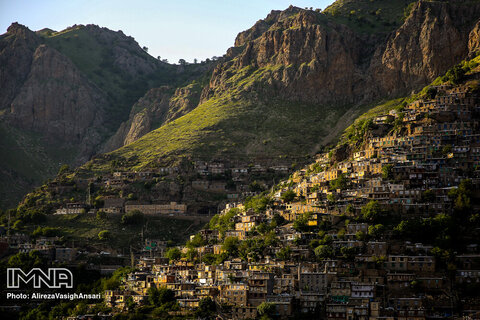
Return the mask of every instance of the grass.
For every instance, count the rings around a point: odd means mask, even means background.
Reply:
[[[182,243],[188,239],[189,235],[201,229],[204,224],[193,221],[178,219],[171,217],[154,217],[146,216],[144,225],[121,225],[121,214],[108,214],[107,219],[99,219],[93,214],[76,214],[74,215],[49,215],[46,222],[41,225],[58,228],[67,242],[75,241],[76,246],[80,246],[85,245],[100,248],[113,248],[119,250],[123,249],[127,250],[131,246],[137,246],[141,241],[141,233],[143,228],[145,238],[165,240],[170,240],[177,244]],[[98,233],[104,230],[109,230],[111,235],[108,241],[99,240]]]
[[[177,161],[181,157],[192,157],[204,159],[219,158],[247,160],[259,158],[277,159],[284,156],[294,159],[305,159],[308,155],[318,137],[324,135],[346,109],[326,106],[276,100],[259,99],[245,95],[252,87],[261,86],[263,81],[275,70],[283,67],[271,66],[257,70],[247,67],[234,74],[226,83],[227,91],[219,97],[211,98],[186,115],[151,132],[135,142],[111,153],[109,157],[113,159],[122,159],[133,170],[154,166],[159,163],[169,163]],[[93,167],[100,171],[107,169],[105,161],[95,161]]]
[[[323,11],[335,21],[347,25],[352,29],[361,33],[387,33],[391,31],[402,23],[405,17],[409,4],[415,2],[411,0],[337,0]]]

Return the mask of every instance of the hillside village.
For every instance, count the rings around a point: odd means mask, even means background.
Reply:
[[[82,251],[68,246],[57,237],[38,237],[33,242],[24,234],[9,235],[1,250],[36,251],[51,261],[75,266],[91,259],[108,258],[109,263],[89,266],[103,274],[111,274],[128,260],[136,269],[122,278],[120,287],[105,291],[104,304],[113,313],[102,315],[105,319],[120,312],[131,312],[138,307],[149,305],[154,290],[171,290],[176,305],[169,313],[179,316],[189,316],[208,301],[223,319],[243,319],[259,317],[286,318],[300,314],[329,319],[426,319],[447,318],[452,315],[478,317],[480,310],[480,247],[480,217],[478,203],[480,151],[478,73],[468,75],[468,82],[458,85],[443,83],[424,89],[423,98],[386,110],[351,126],[336,149],[318,155],[315,162],[270,189],[244,191],[245,201],[239,202],[232,198],[221,212],[213,217],[204,229],[191,236],[185,246],[173,247],[164,240],[143,238],[142,249],[130,252],[130,257],[113,252]],[[160,177],[174,177],[181,168],[157,169],[157,171],[128,172],[114,171],[109,176],[74,182],[88,190],[84,202],[69,202],[55,211],[55,215],[86,215],[89,211],[111,215],[139,212],[146,216],[162,216],[202,215],[189,212],[185,203],[175,202],[157,204],[140,199],[133,200],[117,197],[128,193],[132,184],[158,182]],[[224,164],[195,161],[191,165],[195,173],[191,188],[208,189],[223,179],[211,179],[213,173],[219,177],[227,171]],[[228,168],[228,175],[235,182],[245,181],[251,174],[261,172],[289,172],[285,166],[267,168],[253,166]],[[50,183],[60,193],[73,191],[66,173],[60,181]],[[94,190],[101,189],[103,194],[94,198]],[[221,185],[217,191],[226,191]]]
[[[480,0],[334,0],[324,9],[290,7],[273,11],[239,34],[224,55],[200,62],[171,64],[164,58],[152,56],[129,35],[94,25],[75,25],[59,32],[46,28],[35,32],[15,21],[0,38],[0,151],[0,195],[0,271],[4,278],[0,303],[2,319],[45,320],[232,319],[427,320],[480,318]],[[73,286],[54,289],[44,281],[54,275],[50,268],[66,268],[72,276]],[[23,286],[10,285],[11,267],[24,272]],[[42,286],[36,285],[34,268],[44,274]],[[53,292],[67,295],[54,299],[45,297]]]
[[[480,300],[477,295],[480,288],[480,219],[477,199],[480,182],[478,171],[480,160],[479,96],[471,83],[462,85],[439,84],[429,87],[425,98],[376,116],[366,122],[368,130],[347,156],[341,147],[318,156],[315,163],[295,173],[269,193],[265,192],[242,203],[231,203],[183,247],[166,249],[158,247],[136,259],[136,271],[125,276],[120,289],[105,292],[105,303],[114,310],[125,311],[135,305],[148,304],[149,289],[162,287],[172,289],[182,312],[197,309],[204,299],[212,297],[222,318],[245,319],[265,315],[284,318],[300,313],[320,315],[327,319],[428,319],[447,318],[453,315],[475,318],[480,315]],[[342,161],[331,161],[335,157],[344,157]]]
[[[51,190],[55,198],[60,199],[58,205],[50,202],[49,210],[53,210],[55,214],[79,214],[89,212],[94,213],[100,211],[111,214],[122,214],[136,209],[147,215],[153,214],[176,215],[212,215],[218,213],[218,202],[228,203],[256,195],[268,188],[276,181],[288,175],[291,169],[285,165],[266,166],[264,162],[252,164],[241,163],[235,166],[225,161],[197,161],[182,161],[181,166],[165,167],[153,167],[147,170],[132,171],[118,171],[112,170],[92,178],[84,178],[81,171],[73,175],[67,171],[56,181],[50,182],[46,187]]]

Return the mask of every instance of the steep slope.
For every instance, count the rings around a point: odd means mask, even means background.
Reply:
[[[375,80],[382,83],[383,89],[387,92],[401,91],[406,94],[409,89],[417,87],[430,81],[453,65],[467,56],[474,49],[469,42],[470,35],[475,29],[472,24],[478,21],[480,10],[478,2],[461,2],[457,3],[441,2],[426,2],[420,1],[414,5],[408,18],[402,26],[389,38],[384,51],[378,59],[378,64],[372,69]]]
[[[121,31],[116,32],[93,25],[71,27],[60,32],[44,29],[34,33],[24,26],[14,23],[8,29],[6,34],[0,36],[0,119],[4,133],[12,136],[1,136],[1,144],[22,152],[22,159],[29,159],[35,169],[29,170],[30,166],[19,165],[12,157],[3,156],[1,181],[14,181],[17,176],[16,193],[4,183],[0,188],[0,206],[13,204],[29,189],[54,174],[63,163],[78,165],[88,160],[101,149],[106,140],[116,132],[122,122],[126,120],[135,101],[151,88],[168,83],[172,88],[203,75],[205,66],[182,67],[166,64],[148,55],[133,38],[125,36]]]
[[[404,95],[418,89],[478,48],[478,19],[480,15],[480,3],[476,1],[422,1],[409,5],[408,1],[361,1],[338,1],[323,13],[291,7],[283,11],[274,11],[250,29],[239,34],[234,45],[220,61],[207,67],[183,66],[177,69],[146,59],[143,63],[141,57],[146,54],[135,43],[134,58],[124,58],[125,44],[135,42],[122,35],[92,26],[76,26],[59,33],[43,30],[38,38],[70,59],[106,97],[107,104],[103,109],[108,116],[97,128],[106,128],[99,141],[106,141],[110,133],[117,132],[104,147],[105,151],[124,146],[87,164],[88,171],[135,170],[177,164],[183,159],[196,160],[224,160],[243,165],[255,163],[270,165],[281,159],[282,163],[302,163],[345,128],[359,113],[381,100]],[[132,103],[147,92],[147,88],[156,88],[149,92],[131,108],[121,104],[134,92]],[[180,74],[167,81],[172,70]],[[194,77],[208,80],[206,85],[203,80],[192,83]],[[147,73],[154,64],[157,71]],[[12,92],[20,89],[10,84]]]
[[[111,137],[104,147],[104,151],[112,151],[137,140],[149,132],[188,113],[198,105],[204,81],[197,81],[195,80],[186,86],[175,89],[171,86],[164,86],[150,89],[145,95],[136,102],[132,109],[128,120],[122,123],[115,135]],[[209,66],[204,69],[209,69]]]
[[[105,107],[108,103],[105,94],[92,84],[88,80],[72,63],[69,59],[62,55],[56,50],[44,45],[39,45],[34,53],[30,72],[22,87],[10,105],[10,112],[5,114],[5,120],[13,126],[27,131],[40,132],[46,137],[52,139],[59,137],[56,142],[66,142],[73,145],[79,145],[81,149],[79,151],[80,159],[88,158],[101,141],[102,132],[105,115]]]
[[[473,45],[468,43],[475,33],[475,24],[480,16],[480,4],[476,2],[419,2],[407,7],[408,2],[378,2],[384,5],[385,13],[379,10],[378,19],[389,27],[357,31],[352,29],[359,22],[352,18],[352,23],[342,23],[346,17],[342,6],[358,5],[358,11],[378,8],[373,1],[342,1],[323,13],[291,7],[284,11],[273,11],[267,18],[256,23],[252,29],[240,33],[235,42],[235,46],[227,51],[226,60],[218,65],[212,73],[209,84],[203,89],[199,105],[193,111],[107,156],[106,159],[122,160],[127,168],[153,167],[178,161],[180,157],[206,159],[225,158],[242,160],[247,163],[253,159],[262,159],[267,162],[275,159],[289,157],[291,162],[301,161],[309,152],[315,152],[316,143],[336,125],[337,120],[348,110],[363,110],[374,102],[385,98],[399,96],[421,87],[468,55]],[[107,163],[98,160],[98,168],[102,170]],[[346,123],[334,129],[340,132]],[[400,22],[405,11],[405,22]]]

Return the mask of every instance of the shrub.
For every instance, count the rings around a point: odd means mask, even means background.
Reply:
[[[127,225],[134,225],[143,223],[144,215],[141,211],[137,210],[132,210],[123,215],[121,219],[121,223]]]
[[[99,232],[98,235],[99,240],[107,240],[109,239],[111,234],[110,235],[110,231],[106,230],[103,230]]]

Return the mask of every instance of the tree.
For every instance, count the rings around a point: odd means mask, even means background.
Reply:
[[[437,94],[437,89],[433,87],[429,87],[426,92],[425,95],[425,99],[426,99],[430,100],[435,98]]]
[[[103,230],[99,232],[98,235],[99,240],[105,240],[109,239],[111,235],[110,233],[111,232],[107,230]]]
[[[271,223],[273,227],[281,226],[285,224],[286,222],[285,218],[282,216],[276,213],[273,217]]]
[[[393,165],[391,164],[389,164],[382,167],[382,178],[386,180],[390,180],[393,179]]]
[[[373,221],[377,220],[382,211],[380,204],[376,201],[373,200],[369,202],[361,209],[361,213],[364,219],[369,221]]]
[[[40,252],[34,250],[27,253],[20,252],[12,256],[8,259],[7,266],[11,267],[20,268],[24,270],[28,270],[34,267],[38,267],[44,264],[45,261]]]
[[[257,196],[255,197],[251,197],[246,199],[245,204],[245,208],[248,209],[253,209],[256,213],[260,213],[264,212],[269,204],[270,204],[271,200],[269,197],[265,196]]]
[[[329,258],[333,256],[333,248],[328,245],[319,245],[314,251],[316,257],[323,260]]]
[[[452,69],[448,70],[446,74],[442,79],[448,81],[449,81],[454,84],[456,84],[460,83],[463,79],[465,75],[465,71],[461,65],[455,65]]]
[[[183,66],[187,65],[186,64],[186,61],[183,59],[179,59],[178,63]]]
[[[310,218],[311,213],[305,213],[300,217],[295,220],[293,224],[293,227],[296,231],[301,232],[305,232],[309,230],[309,227],[308,222]]]
[[[132,297],[130,296],[128,296],[125,301],[125,305],[127,308],[127,310],[134,310],[136,305]]]
[[[353,260],[355,256],[356,252],[357,254],[357,249],[354,247],[341,247],[340,251],[342,255],[343,258],[349,260]]]
[[[380,238],[383,234],[385,230],[385,229],[384,225],[380,224],[375,224],[377,225],[373,225],[369,226],[368,231],[368,235],[376,239]]]
[[[97,212],[96,217],[98,220],[102,220],[106,219],[107,215],[105,211],[100,210],[100,211]]]
[[[275,305],[272,303],[267,302],[263,302],[257,307],[257,311],[259,315],[263,318],[265,316],[270,319],[275,313]]]
[[[291,254],[292,250],[291,250],[290,246],[285,246],[287,247],[282,247],[276,254],[277,259],[284,261],[286,261],[290,259]]]
[[[143,223],[144,215],[141,211],[137,210],[132,210],[123,215],[121,219],[121,223],[125,225],[134,225]]]
[[[100,196],[95,197],[94,202],[93,200],[93,205],[96,209],[97,208],[103,207],[104,203],[104,201],[102,197],[102,196],[98,195]]]
[[[249,190],[252,192],[262,192],[264,189],[262,185],[257,181],[256,180],[252,182],[249,186]]]
[[[352,215],[353,215],[355,211],[354,206],[352,204],[348,204],[345,211],[347,213],[345,214]]]
[[[454,203],[454,209],[456,213],[464,213],[471,209],[472,205],[471,204],[471,198],[473,191],[473,185],[471,179],[462,180],[458,187],[458,188],[450,190],[448,194],[449,198],[453,199]]]
[[[142,49],[146,52],[148,52],[149,49],[147,48],[149,47],[143,46]]]
[[[205,319],[213,319],[215,315],[216,311],[216,307],[215,302],[209,297],[205,297],[207,298],[202,298],[199,302],[199,306],[195,312],[195,314],[196,318]]]
[[[20,220],[15,221],[15,223],[14,223],[12,228],[17,231],[21,230],[24,226],[24,225],[23,221],[19,219]]]
[[[430,189],[428,189],[423,192],[421,196],[422,202],[427,203],[429,203],[434,202],[436,197],[434,192]]]
[[[62,233],[60,229],[56,227],[39,227],[31,234],[34,236],[42,236],[49,237],[60,236]]]
[[[224,250],[227,254],[229,256],[236,256],[238,252],[239,240],[237,237],[226,237],[222,246],[222,250]]]
[[[69,172],[70,168],[69,165],[65,164],[61,166],[58,172],[58,175],[61,175]]]
[[[330,181],[330,188],[334,190],[341,189],[339,190],[343,190],[347,188],[348,178],[342,173],[337,179]]]
[[[442,154],[446,156],[447,155],[452,152],[452,146],[451,144],[447,144],[443,146],[442,149]]]
[[[156,306],[161,306],[167,303],[174,302],[175,300],[175,293],[171,290],[164,287],[157,288],[155,287],[150,287],[147,292],[149,304]]]
[[[197,65],[198,60],[196,58],[193,60],[195,65],[196,63]]]
[[[327,201],[328,201],[332,203],[334,203],[336,200],[336,198],[334,194],[332,193],[331,193],[327,195]]]
[[[193,262],[197,259],[198,255],[198,253],[196,249],[194,248],[190,248],[186,253],[186,257],[188,261],[192,261]]]
[[[367,236],[363,231],[358,231],[356,234],[356,239],[360,241],[365,241]]]
[[[287,191],[281,195],[281,198],[283,202],[290,202],[294,200],[296,196],[296,194],[293,190],[289,190]]]
[[[181,258],[181,252],[178,248],[174,247],[176,248],[171,248],[166,252],[165,257],[166,257],[171,261],[177,260]]]
[[[271,230],[270,229],[267,225],[267,224],[263,222],[259,224],[256,228],[256,230],[259,232],[257,233],[264,234]]]
[[[190,248],[195,247],[200,247],[206,244],[205,243],[204,239],[201,236],[200,234],[196,234],[191,240],[187,242],[186,246]]]

